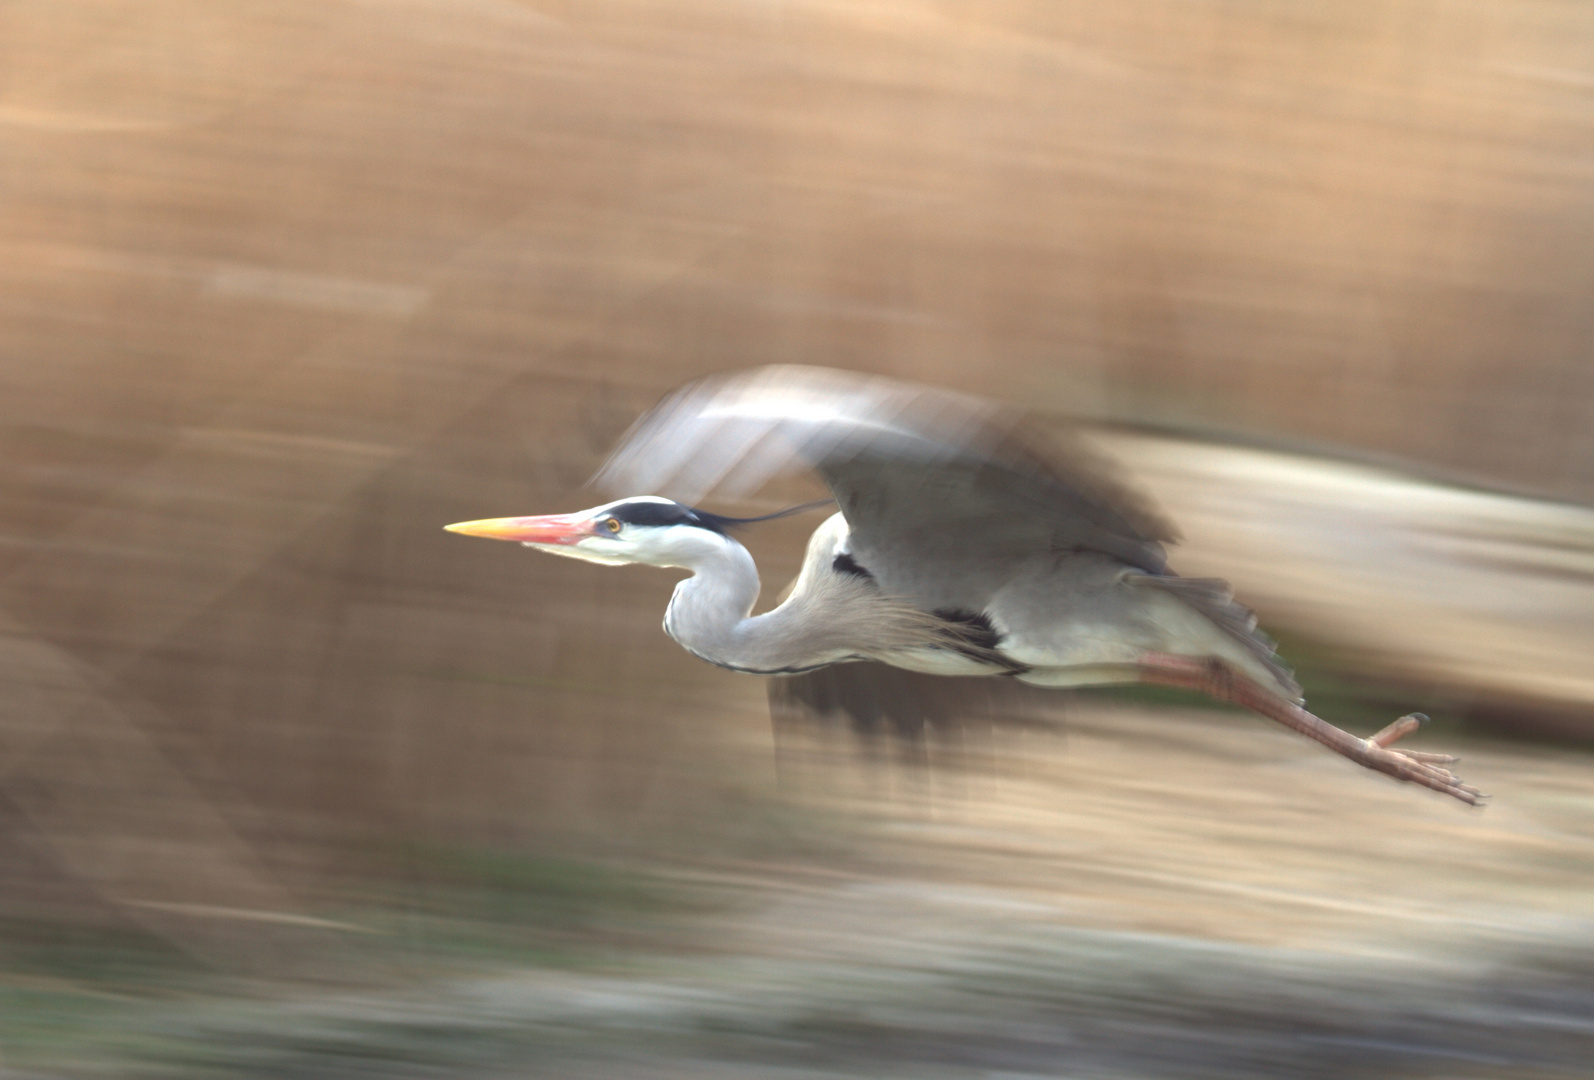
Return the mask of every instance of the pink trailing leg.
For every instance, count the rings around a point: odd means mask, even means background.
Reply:
[[[1471,805],[1480,805],[1486,796],[1441,766],[1458,760],[1450,755],[1389,748],[1393,743],[1418,728],[1426,718],[1417,713],[1400,718],[1365,740],[1333,725],[1254,682],[1217,659],[1202,659],[1150,652],[1142,657],[1138,665],[1141,682],[1199,691],[1217,699],[1250,709],[1313,739],[1365,767],[1448,794]]]

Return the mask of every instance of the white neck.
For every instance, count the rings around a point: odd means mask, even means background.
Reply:
[[[801,589],[776,609],[758,617],[750,616],[760,591],[759,575],[751,555],[741,544],[727,537],[716,536],[717,544],[703,546],[686,565],[694,574],[677,585],[665,616],[664,628],[671,637],[699,657],[720,666],[754,673],[776,673],[806,670],[857,656],[857,643],[846,640],[845,619],[825,620],[811,610]]]

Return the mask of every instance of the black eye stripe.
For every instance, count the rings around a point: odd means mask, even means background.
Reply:
[[[612,517],[625,524],[640,526],[667,526],[681,524],[708,527],[692,510],[680,504],[648,501],[620,504],[610,507],[604,518]]]
[[[731,529],[746,525],[785,517],[831,503],[828,498],[757,517],[737,518],[720,515],[667,501],[642,501],[619,503],[605,510],[605,519],[612,517],[625,524],[641,526],[660,526],[687,525],[728,536]]]

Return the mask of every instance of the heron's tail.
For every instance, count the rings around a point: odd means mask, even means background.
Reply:
[[[1151,586],[1175,595],[1244,647],[1253,658],[1261,663],[1291,700],[1301,701],[1301,688],[1294,678],[1292,671],[1276,654],[1274,641],[1258,628],[1255,613],[1236,601],[1228,582],[1214,578],[1188,578],[1170,574],[1162,575],[1133,575],[1133,583]]]

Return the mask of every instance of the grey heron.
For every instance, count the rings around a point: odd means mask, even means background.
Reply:
[[[793,674],[864,659],[928,675],[1005,677],[1041,687],[1150,683],[1191,689],[1260,713],[1371,769],[1477,804],[1485,797],[1443,767],[1455,757],[1392,747],[1424,719],[1413,713],[1363,739],[1308,712],[1292,674],[1223,580],[1180,577],[1167,564],[1164,544],[1177,540],[1176,528],[1085,445],[1048,431],[1024,411],[956,392],[821,368],[779,366],[708,377],[674,391],[635,423],[594,479],[618,499],[576,513],[477,520],[446,526],[456,533],[514,541],[547,552],[605,564],[642,564],[688,570],[665,611],[664,631],[690,652],[722,668],[763,675]],[[736,527],[767,518],[729,518],[696,507],[708,496],[744,497],[796,468],[817,471],[839,508],[813,531],[800,572],[783,603],[754,617],[761,582],[753,557],[731,534]]]

